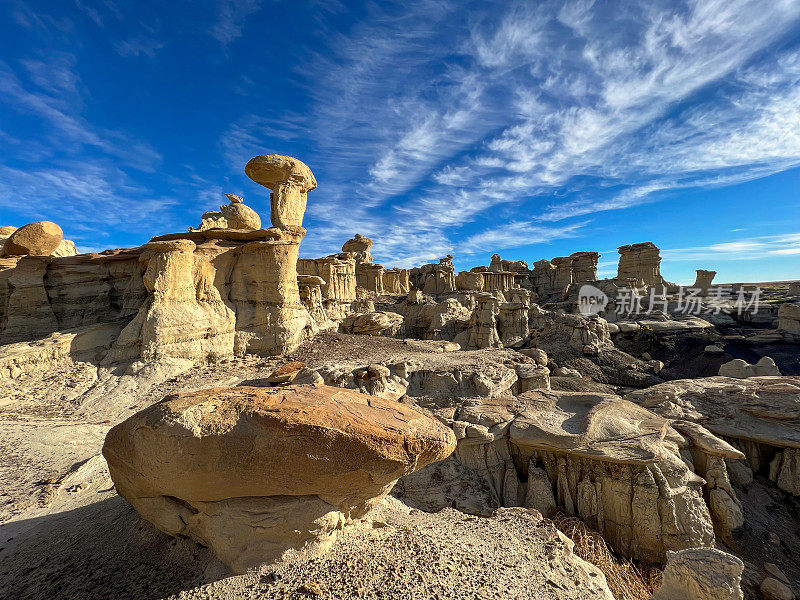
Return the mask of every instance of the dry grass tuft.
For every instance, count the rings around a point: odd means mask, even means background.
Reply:
[[[649,600],[654,592],[661,586],[661,570],[656,566],[645,564],[635,565],[632,561],[615,556],[599,533],[590,529],[577,518],[558,513],[552,517],[556,527],[575,543],[574,550],[576,555],[599,568],[605,575],[610,589],[617,600]]]

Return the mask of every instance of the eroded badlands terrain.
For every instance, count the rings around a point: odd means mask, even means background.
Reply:
[[[451,256],[413,269],[386,268],[371,259],[372,240],[356,233],[335,255],[300,259],[304,207],[317,182],[308,166],[291,157],[265,154],[248,162],[245,174],[271,191],[270,227],[236,195],[187,232],[159,234],[141,247],[80,255],[54,223],[0,228],[0,598],[615,598],[794,598],[800,575],[800,283],[715,285],[714,272],[702,268],[690,289],[664,280],[657,245],[647,241],[620,247],[618,277],[599,280],[597,252],[586,251],[529,264],[493,256],[490,264],[455,273]],[[621,586],[614,571],[556,526],[573,516],[613,554],[612,560],[640,574],[638,588]]]

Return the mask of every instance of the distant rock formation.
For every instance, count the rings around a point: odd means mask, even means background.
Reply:
[[[456,283],[455,270],[452,261],[454,256],[448,255],[439,260],[438,264],[427,264],[420,267],[411,269],[409,277],[412,285],[423,292],[432,294],[452,292],[456,290]]]
[[[800,303],[786,302],[780,305],[777,315],[778,317],[778,329],[781,331],[791,335],[800,336]]]
[[[171,396],[123,421],[109,432],[102,450],[118,493],[131,503],[143,517],[168,534],[190,537],[211,548],[232,570],[241,573],[266,562],[277,561],[288,549],[320,554],[329,548],[344,525],[365,516],[392,488],[398,478],[448,456],[455,447],[455,436],[447,427],[405,405],[348,390],[318,385],[307,385],[272,389],[241,387],[227,389],[215,388]]]
[[[701,296],[707,296],[713,280],[717,273],[716,271],[697,269],[696,272],[696,278],[695,282],[692,286],[692,288],[698,289]]]
[[[357,233],[353,238],[345,242],[342,247],[342,252],[345,253],[353,254],[357,262],[365,262],[372,263],[372,257],[370,251],[373,245],[373,240]]]
[[[780,371],[772,358],[765,356],[760,359],[756,364],[752,365],[741,359],[735,359],[720,366],[718,374],[721,376],[742,379],[757,376],[775,376],[780,375]]]
[[[618,279],[634,279],[648,286],[663,286],[665,282],[660,272],[661,256],[658,248],[653,242],[644,242],[622,246],[617,249],[620,255],[618,270]]]
[[[204,231],[216,228],[224,228],[248,230],[257,230],[261,228],[261,220],[258,214],[251,208],[245,205],[241,197],[231,194],[224,194],[229,199],[230,203],[226,205],[221,205],[219,211],[211,211],[207,212],[202,215],[201,224],[196,228],[190,228],[189,231]]]

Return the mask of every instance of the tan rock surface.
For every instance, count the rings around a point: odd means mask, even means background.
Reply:
[[[629,393],[626,398],[670,419],[681,419],[701,424],[715,435],[723,437],[744,454],[751,471],[758,472],[769,462],[770,478],[782,489],[794,495],[800,495],[800,376],[757,376],[744,379],[733,379],[725,377],[713,377],[672,381]]]
[[[718,374],[721,376],[742,379],[757,376],[779,376],[780,372],[773,359],[766,356],[760,359],[757,363],[752,365],[741,359],[735,359],[720,366]]]
[[[24,226],[12,232],[3,245],[0,253],[4,256],[16,255],[49,256],[55,252],[63,238],[63,232],[57,224],[47,221],[38,221]]]
[[[261,220],[257,212],[244,204],[242,198],[232,194],[225,194],[230,201],[230,205],[221,206],[221,213],[227,222],[227,226],[232,229],[245,229],[256,230],[261,228]]]
[[[379,336],[383,335],[392,336],[398,332],[403,322],[403,316],[397,313],[384,311],[377,311],[368,313],[350,316],[345,319],[341,326],[343,332],[365,335]]]
[[[744,565],[741,560],[732,555],[713,548],[692,548],[676,552],[669,552],[667,565],[663,573],[661,588],[653,595],[652,600],[743,600],[741,581]]]
[[[307,193],[317,187],[317,183],[309,167],[296,158],[276,154],[255,156],[245,165],[245,173],[250,179],[271,190],[271,224],[276,227],[289,226],[302,226],[302,222],[307,200]]]
[[[569,514],[579,517],[592,528],[600,532],[609,544],[624,555],[652,562],[664,562],[667,551],[697,546],[711,546],[715,542],[712,518],[703,496],[703,480],[691,471],[680,455],[686,441],[665,419],[611,394],[581,393],[534,390],[512,398],[498,398],[466,402],[455,411],[451,424],[458,439],[457,451],[448,461],[456,461],[487,484],[492,491],[484,510],[497,506],[520,506],[528,502],[537,509],[556,505]],[[461,506],[466,500],[456,496],[447,500]],[[414,480],[425,475],[436,465],[411,476]]]
[[[103,448],[117,491],[158,528],[173,535],[187,535],[211,546],[219,557],[237,572],[280,557],[287,549],[325,549],[346,520],[362,517],[390,490],[397,478],[451,454],[455,438],[447,428],[407,406],[341,389],[315,385],[272,389],[243,387],[227,389],[217,388],[168,397],[110,430]]]

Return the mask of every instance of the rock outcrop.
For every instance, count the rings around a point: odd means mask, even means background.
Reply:
[[[758,376],[776,376],[780,375],[779,369],[772,358],[765,356],[760,359],[757,363],[752,365],[741,359],[735,359],[721,365],[718,372],[719,376],[729,377],[741,379]]]
[[[382,276],[382,281],[383,293],[394,295],[403,295],[408,294],[410,290],[409,273],[408,269],[393,268],[384,270]]]
[[[372,257],[370,251],[373,245],[373,240],[357,233],[353,238],[345,242],[342,247],[342,252],[353,254],[357,262],[372,262]]]
[[[274,227],[301,227],[307,201],[307,194],[318,186],[313,174],[307,165],[296,158],[274,154],[257,156],[251,159],[245,167],[245,174],[255,182],[271,190],[270,198],[271,210],[271,222]]]
[[[417,268],[411,269],[409,275],[411,284],[425,293],[432,294],[437,294],[451,292],[456,290],[456,281],[455,270],[452,262],[453,256],[449,255],[440,259],[438,264],[427,264]]]
[[[800,377],[780,376],[758,376],[735,380],[725,377],[713,377],[672,381],[629,393],[626,398],[667,418],[697,423],[728,442],[743,454],[751,471],[765,473],[780,489],[800,497]]]
[[[274,228],[252,230],[247,227],[248,214],[240,202],[231,200],[238,217],[229,212],[230,222],[239,228],[216,228],[155,237],[142,247],[69,257],[29,256],[10,259],[10,268],[0,268],[0,343],[20,342],[45,338],[55,332],[119,321],[124,328],[104,361],[156,360],[174,358],[197,361],[214,360],[247,353],[276,354],[290,351],[315,330],[315,323],[300,298],[297,280],[298,247],[306,232],[301,226],[283,223],[303,219],[296,211],[305,206],[305,192],[313,178],[305,165],[291,158],[257,156],[255,174],[281,191],[273,196],[286,202],[275,210]],[[49,238],[49,245],[36,251],[51,251],[60,239],[60,229]],[[26,227],[12,233],[4,247],[16,236],[27,241]],[[293,179],[292,168],[305,174],[301,182]],[[287,181],[269,179],[286,171]]]
[[[452,459],[415,474],[403,489],[426,487],[422,484],[414,486],[413,481],[432,476],[447,479],[446,469],[461,473],[469,489],[478,489],[481,481],[490,491],[484,511],[491,511],[494,506],[526,506],[547,513],[557,507],[584,520],[619,552],[649,562],[664,562],[667,551],[714,544],[713,522],[703,496],[703,480],[692,472],[680,455],[688,444],[685,437],[660,417],[614,395],[549,391],[540,389],[512,397],[465,402],[448,421],[459,441]],[[441,501],[463,506],[471,501],[456,495]],[[445,466],[455,460],[459,466]],[[425,493],[427,503],[432,497]]]
[[[354,258],[342,259],[332,257],[314,259],[304,258],[298,260],[297,269],[299,274],[304,275],[319,276],[324,282],[321,286],[323,298],[338,303],[347,303],[356,300],[356,264]]]
[[[783,332],[796,336],[800,336],[800,303],[787,302],[780,305],[777,315],[778,317],[778,329]]]
[[[663,286],[665,282],[660,272],[660,264],[661,260],[659,248],[653,242],[644,242],[622,246],[617,249],[620,255],[618,270],[618,279],[634,279],[648,286]]]
[[[226,205],[221,205],[219,211],[209,211],[202,214],[201,223],[197,228],[190,228],[189,231],[203,231],[216,228],[224,228],[250,230],[256,230],[261,228],[261,220],[258,214],[251,208],[243,204],[243,199],[235,194],[225,194],[230,203]]]
[[[13,231],[5,240],[0,251],[0,256],[49,256],[55,253],[63,241],[63,230],[56,224],[49,221],[40,221],[28,224]]]
[[[741,587],[741,579],[745,564],[735,556],[713,548],[691,548],[685,550],[667,553],[668,562],[662,576],[662,584],[658,591],[653,595],[652,600],[743,600],[744,596]]]
[[[343,332],[363,335],[382,336],[393,336],[398,333],[403,323],[403,316],[397,313],[382,311],[375,311],[362,314],[351,315],[345,318],[340,327]]]
[[[273,389],[240,387],[228,389],[218,388],[171,396],[125,420],[110,431],[102,448],[117,490],[144,517],[165,533],[191,537],[212,548],[216,555],[237,573],[280,558],[289,549],[317,552],[326,551],[344,524],[363,517],[388,493],[398,478],[449,455],[455,446],[453,433],[436,421],[404,405],[338,388],[315,385]]]
[[[701,296],[707,296],[713,280],[717,273],[716,271],[698,269],[696,272],[696,278],[695,282],[691,287],[698,290]]]

